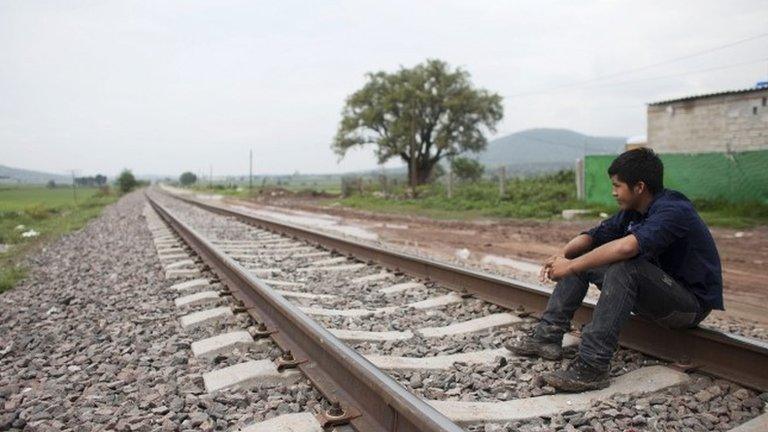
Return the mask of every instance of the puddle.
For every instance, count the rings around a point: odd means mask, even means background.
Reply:
[[[481,263],[509,267],[521,271],[533,273],[538,273],[541,267],[539,264],[533,263],[495,255],[486,255],[481,259]]]
[[[316,228],[320,228],[324,230],[333,231],[366,240],[377,241],[379,238],[377,234],[361,227],[341,224],[339,218],[328,215],[321,215],[307,212],[291,210],[292,211],[260,209],[258,210],[242,206],[232,206],[239,210],[260,216],[304,226]]]

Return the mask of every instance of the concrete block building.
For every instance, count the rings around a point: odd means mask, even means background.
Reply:
[[[648,146],[660,153],[673,153],[738,152],[754,150],[768,149],[768,86],[761,88],[756,88],[688,97],[651,103],[647,110],[647,132]]]

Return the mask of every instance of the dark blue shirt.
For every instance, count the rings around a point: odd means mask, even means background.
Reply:
[[[695,210],[692,203],[680,192],[665,189],[657,194],[645,214],[631,210],[619,212],[587,232],[593,238],[593,248],[633,233],[637,239],[641,255],[657,265],[679,283],[693,292],[705,307],[723,310],[721,262],[714,240],[708,228]]]

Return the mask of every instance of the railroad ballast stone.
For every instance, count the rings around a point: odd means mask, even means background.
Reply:
[[[29,276],[17,287],[0,295],[0,430],[12,429],[38,431],[76,430],[80,431],[103,430],[131,431],[228,430],[284,414],[309,411],[325,402],[307,380],[277,388],[246,391],[223,391],[213,396],[203,393],[202,373],[220,367],[212,360],[194,358],[190,348],[191,343],[214,331],[221,333],[234,328],[246,329],[253,323],[239,314],[228,321],[190,331],[183,331],[178,323],[179,311],[172,302],[181,292],[169,288],[175,281],[164,280],[164,270],[154,248],[152,236],[141,213],[146,202],[139,191],[126,196],[81,230],[65,236],[29,258]],[[272,349],[265,351],[267,357],[276,358],[280,352],[272,345]],[[246,354],[244,349],[243,354],[231,361],[242,361]],[[200,277],[213,278],[212,274],[204,273]],[[208,286],[216,289],[219,284],[213,283]]]

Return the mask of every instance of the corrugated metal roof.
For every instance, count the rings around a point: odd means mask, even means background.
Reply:
[[[685,97],[678,98],[654,102],[647,104],[650,106],[660,105],[677,102],[687,101],[712,97],[725,96],[741,94],[764,91],[768,90],[768,88],[764,87],[760,88],[756,87],[752,87],[752,88],[719,92]]]

